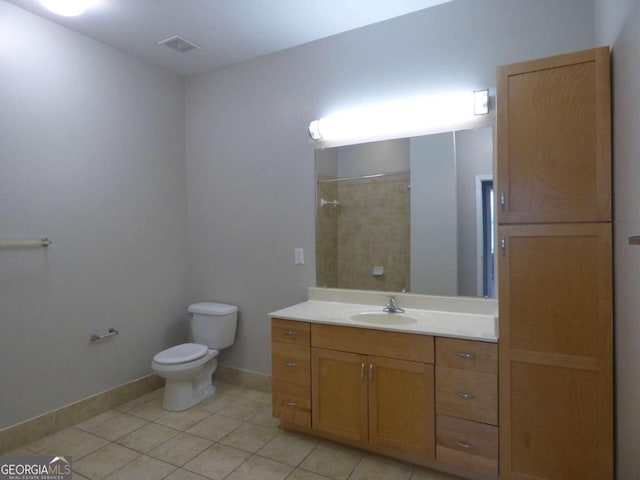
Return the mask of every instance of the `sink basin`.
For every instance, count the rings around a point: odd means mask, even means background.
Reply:
[[[417,320],[409,316],[398,313],[374,312],[363,312],[351,316],[350,318],[355,321],[371,324],[380,325],[407,325],[416,323]]]

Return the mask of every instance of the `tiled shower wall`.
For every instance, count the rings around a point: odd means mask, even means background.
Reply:
[[[327,206],[320,208],[318,200],[318,258],[318,286],[393,291],[410,290],[410,175],[407,173],[372,179],[348,180],[318,185],[318,199],[339,200],[340,204],[337,208]],[[385,274],[375,277],[371,272],[374,266],[382,266]]]

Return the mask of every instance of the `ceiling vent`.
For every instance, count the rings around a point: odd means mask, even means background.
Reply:
[[[168,47],[178,52],[182,53],[190,51],[196,49],[201,49],[202,47],[187,39],[179,35],[176,35],[165,39],[158,42],[158,45],[163,45]]]

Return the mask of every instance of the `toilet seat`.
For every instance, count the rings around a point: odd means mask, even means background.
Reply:
[[[191,362],[199,359],[205,356],[209,350],[206,345],[191,343],[186,343],[166,349],[160,352],[153,357],[153,361],[158,364],[167,365],[176,365]]]

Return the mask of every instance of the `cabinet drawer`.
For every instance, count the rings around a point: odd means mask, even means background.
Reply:
[[[497,425],[497,375],[493,374],[436,366],[436,414],[441,415],[446,415]]]
[[[498,464],[499,438],[498,427],[471,421],[439,415],[436,420],[436,459],[441,462],[460,466],[467,469],[492,475],[498,475]]]
[[[306,346],[276,342],[272,342],[272,376],[274,380],[292,383],[306,386],[310,386],[310,349]]]
[[[273,416],[279,418],[283,423],[294,424],[307,427],[311,427],[311,396],[310,387],[276,380],[272,381],[272,397],[273,401],[272,408],[272,412]]]
[[[296,344],[301,345],[310,345],[310,324],[306,322],[301,322],[274,318],[271,322],[271,335],[272,341]]]
[[[414,361],[424,363],[434,363],[434,342],[432,336],[359,328],[317,324],[311,324],[311,330],[312,346],[322,348],[385,357]]]
[[[497,373],[498,361],[498,344],[438,337],[436,340],[436,364],[439,366],[471,370],[489,373]]]

